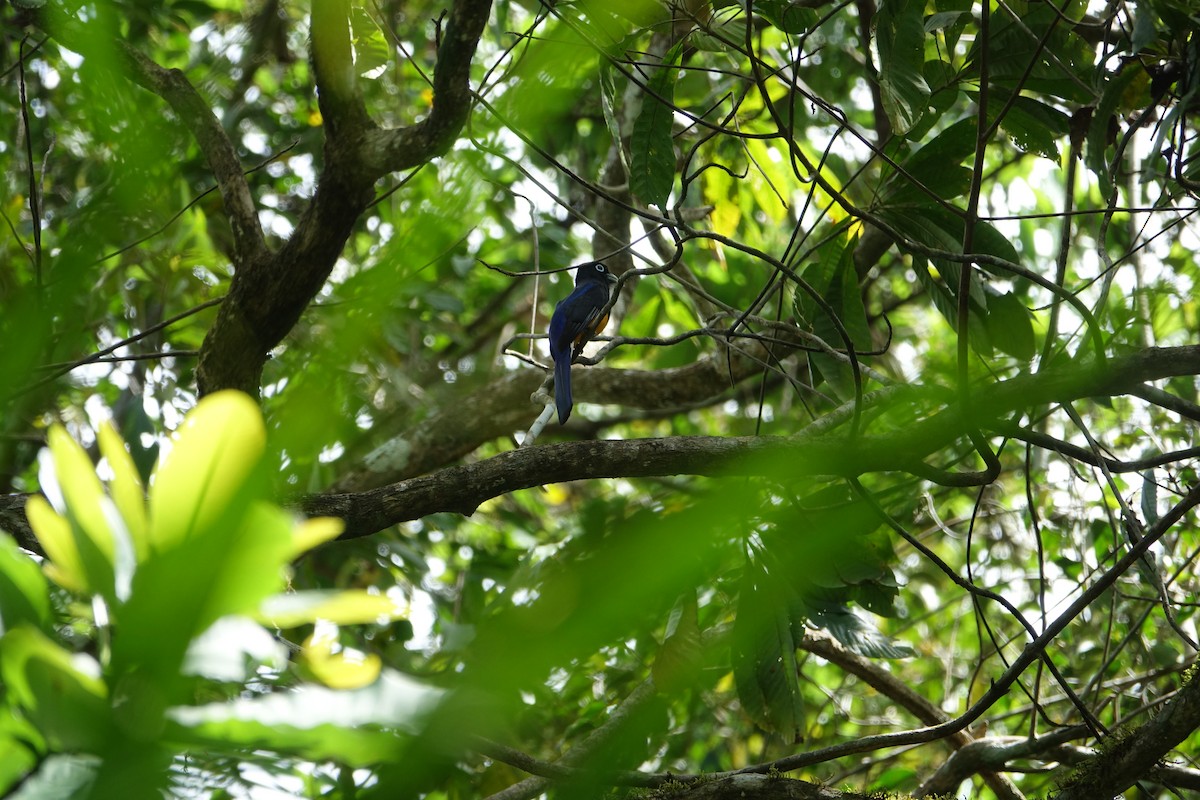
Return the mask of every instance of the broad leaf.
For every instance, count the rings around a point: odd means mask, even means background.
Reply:
[[[885,204],[930,203],[934,197],[950,200],[965,194],[970,186],[971,170],[961,163],[974,154],[977,126],[974,119],[963,119],[947,128],[909,157],[900,162],[901,171],[894,172],[885,183],[882,192],[882,199]]]
[[[100,667],[88,656],[71,654],[53,642],[38,630],[24,626],[7,632],[0,641],[0,672],[9,700],[19,706],[52,748],[59,750],[101,752],[112,736],[107,688],[98,676]]]
[[[101,453],[107,461],[113,476],[108,482],[112,497],[133,542],[138,558],[144,558],[148,553],[146,500],[141,479],[134,461],[120,435],[110,422],[99,427],[98,440]]]
[[[336,628],[331,631],[319,630],[305,640],[301,648],[300,662],[306,672],[323,685],[338,689],[357,689],[371,684],[379,677],[383,662],[378,655],[364,653],[360,650],[343,648],[338,642]]]
[[[871,349],[871,338],[853,259],[854,246],[858,236],[849,236],[830,243],[823,249],[821,261],[804,272],[804,277],[831,308],[856,350]],[[797,312],[811,326],[812,332],[836,350],[845,352],[846,344],[837,325],[806,291],[797,288],[796,298]],[[810,355],[813,366],[844,396],[853,396],[852,366],[843,360],[824,352],[815,352]]]
[[[21,625],[28,625],[46,632],[50,630],[52,621],[49,592],[49,587],[42,573],[34,562],[21,552],[14,542],[5,535],[0,534],[0,635]]]
[[[87,453],[57,424],[48,431],[49,459],[43,450],[39,477],[45,494],[58,507],[54,510],[39,496],[32,496],[26,504],[31,525],[51,558],[53,566],[48,566],[48,574],[66,588],[82,593],[100,594],[110,601],[115,600],[115,567],[119,537],[125,550],[128,546],[127,535],[95,472],[95,468]]]
[[[646,202],[665,208],[674,180],[676,163],[672,136],[674,88],[678,72],[677,65],[682,49],[681,41],[664,56],[662,64],[654,67],[646,86],[641,113],[636,118],[630,140],[631,164],[630,184],[632,191]]]
[[[1112,191],[1113,179],[1110,171],[1109,158],[1117,125],[1117,115],[1122,95],[1137,77],[1138,70],[1126,69],[1115,75],[1105,74],[1106,81],[1100,99],[1092,116],[1086,139],[1084,164],[1096,175],[1100,185],[1101,197],[1108,197]]]
[[[337,624],[382,623],[399,618],[404,612],[389,596],[363,591],[346,590],[342,591],[307,591],[277,595],[266,600],[261,606],[260,615],[269,624],[281,628],[289,628],[321,619]]]
[[[756,557],[748,563],[741,584],[736,615],[731,640],[733,673],[742,707],[756,723],[765,729],[777,732],[790,741],[799,741],[804,723],[804,706],[795,654],[797,643],[793,626],[791,594],[781,578],[769,573]]]
[[[0,794],[11,800],[20,794],[9,794],[17,784],[22,782],[23,777],[38,764],[38,757],[27,743],[0,731]],[[62,797],[74,796],[69,792],[44,795]],[[0,714],[5,714],[8,709],[1,709]],[[28,786],[28,781],[23,785]]]
[[[915,653],[909,645],[889,639],[860,615],[845,607],[832,607],[810,611],[809,622],[816,627],[826,630],[848,649],[864,657],[896,659],[912,657]]]
[[[811,29],[821,17],[814,8],[807,8],[790,0],[761,0],[754,5],[755,11],[768,19],[773,26],[786,33],[801,34]]]
[[[1036,347],[1032,316],[1026,306],[1015,294],[1009,292],[1002,294],[992,293],[989,298],[986,322],[992,343],[999,349],[1023,362],[1029,362],[1034,356]]]
[[[923,4],[910,0],[884,0],[876,17],[876,33],[880,59],[879,84],[884,108],[895,132],[900,136],[908,133],[925,112],[931,91],[923,76],[925,32],[923,18]]]
[[[1060,157],[1058,140],[1068,134],[1069,116],[1059,109],[1033,98],[1022,96],[1018,96],[1001,122],[1001,128],[1020,149],[1057,161]],[[997,97],[1003,97],[1002,90],[997,88]]]
[[[55,512],[48,502],[41,495],[34,495],[26,503],[26,514],[31,527],[49,558],[44,566],[47,576],[64,588],[77,593],[85,593],[89,587],[89,580],[70,524]]]
[[[246,394],[233,391],[223,391],[205,397],[186,418],[168,455],[160,461],[149,497],[151,549],[157,552],[167,551],[200,532],[209,529],[242,491],[263,452],[265,441],[265,430],[259,408]]]
[[[172,708],[166,713],[175,737],[224,748],[256,748],[268,740],[278,752],[288,752],[316,760],[334,760],[354,766],[364,766],[392,760],[401,755],[396,731],[417,732],[441,699],[442,691],[394,671],[386,669],[373,685],[353,691],[340,691],[314,686],[263,696],[201,706]]]

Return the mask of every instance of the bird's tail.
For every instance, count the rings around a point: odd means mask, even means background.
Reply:
[[[556,405],[560,424],[565,424],[570,416],[573,406],[571,387],[571,364],[570,351],[568,351],[555,361],[555,371],[554,388]]]

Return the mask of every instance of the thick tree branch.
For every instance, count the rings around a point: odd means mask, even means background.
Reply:
[[[136,82],[163,98],[190,129],[218,183],[233,235],[237,269],[251,268],[269,255],[243,166],[232,142],[209,105],[199,94],[180,69],[164,69],[127,43],[121,42],[121,52]]]
[[[1135,730],[1114,736],[1090,762],[1086,762],[1076,771],[1074,779],[1065,785],[1060,793],[1056,795],[1057,800],[1090,800],[1118,795],[1147,775],[1164,756],[1200,728],[1200,671],[1193,669],[1188,679],[1177,695],[1168,702],[1157,716]]]
[[[381,130],[370,120],[361,98],[354,71],[346,0],[319,0],[313,9],[313,53],[322,110],[328,125],[323,167],[316,192],[288,241],[271,260],[235,274],[230,293],[204,343],[197,372],[200,393],[233,387],[256,395],[267,353],[282,341],[326,281],[355,225],[374,197],[374,182],[389,172],[422,164],[446,152],[458,135],[470,111],[469,74],[476,46],[490,13],[490,0],[457,0],[451,11],[435,70],[434,110],[420,123],[398,130]]]
[[[388,439],[363,459],[362,466],[346,473],[331,490],[338,493],[362,491],[425,474],[470,453],[483,444],[526,428],[537,411],[529,399],[544,381],[546,375],[533,369],[506,374],[447,404],[428,418]],[[685,366],[656,371],[598,368],[576,369],[573,378],[575,396],[581,401],[658,412],[694,407],[720,401],[732,386],[759,373],[768,359],[782,360],[788,354],[784,347],[773,349],[747,339],[744,344],[711,353]]]
[[[850,791],[843,791],[788,777],[754,774],[738,774],[707,781],[698,781],[688,786],[671,786],[669,796],[683,800],[870,800],[879,796],[875,793],[867,794]]]
[[[1082,725],[1060,729],[1036,739],[1021,737],[998,737],[978,739],[954,752],[918,790],[917,796],[952,795],[963,781],[978,773],[993,774],[1006,769],[1011,761],[1031,758],[1054,759],[1054,751],[1063,743],[1089,735],[1088,729]]]
[[[33,531],[25,514],[25,506],[30,495],[23,493],[0,496],[0,530],[11,536],[20,547],[39,555],[45,554]]]
[[[443,511],[471,514],[483,501],[514,491],[550,483],[597,478],[648,477],[682,474],[717,476],[760,475],[788,481],[807,474],[855,476],[871,472],[901,471],[919,474],[929,468],[922,460],[965,435],[970,426],[957,408],[946,408],[898,432],[850,439],[837,430],[782,437],[677,437],[657,439],[557,443],[511,451],[474,464],[462,465],[367,491],[309,496],[299,501],[306,514],[340,516],[348,524],[343,538],[364,537],[399,523]],[[1108,360],[1102,367],[1087,365],[1017,377],[976,393],[970,424],[1006,430],[1007,420],[1024,408],[1088,397],[1118,395],[1132,391],[1145,382],[1174,376],[1200,374],[1200,346],[1151,348]],[[15,529],[21,529],[24,510],[15,507],[7,512]]]
[[[274,255],[266,247],[252,196],[232,143],[210,108],[179,70],[165,69],[125,42],[113,42],[134,81],[163,98],[192,131],[219,183],[234,234],[235,272],[229,294],[206,338],[196,373],[201,394],[233,387],[257,395],[267,353],[282,341],[327,279],[359,217],[374,198],[373,183],[386,173],[424,163],[448,151],[468,117],[471,97],[469,77],[475,49],[490,13],[491,0],[456,0],[444,33],[435,74],[434,109],[424,121],[395,131],[380,130],[369,118],[357,83],[350,40],[348,0],[316,0],[313,10],[313,55],[322,113],[326,122],[325,162],[315,194],[285,246]],[[95,53],[97,38],[64,15],[56,14],[49,22],[55,36],[80,53]]]
[[[1200,374],[1200,346],[1151,348],[1107,360],[1102,366],[1091,363],[1014,378],[972,393],[973,407],[968,415],[951,406],[895,432],[851,438],[839,431],[783,437],[695,437],[551,444],[508,452],[481,462],[456,467],[358,494],[333,494],[309,497],[301,503],[307,514],[340,516],[347,521],[346,538],[362,536],[439,511],[471,514],[483,501],[513,491],[550,483],[596,478],[643,477],[685,474],[716,476],[759,475],[786,481],[805,475],[857,476],[865,473],[898,471],[921,475],[942,474],[923,460],[977,428],[999,427],[1026,408],[1089,397],[1119,395],[1131,391],[1145,382],[1179,375]]]
[[[433,106],[429,115],[417,124],[394,130],[373,129],[365,132],[359,156],[365,170],[378,176],[416,166],[448,151],[468,118],[472,96],[469,78],[476,48],[490,14],[491,0],[457,0],[449,13],[438,52],[438,60],[433,82]]]
[[[327,157],[330,143],[351,135],[360,133],[371,125],[357,81],[354,65],[349,16],[350,0],[313,0],[311,16],[312,44],[312,59],[319,103],[327,136]]]
[[[1200,770],[1159,761],[1144,775],[1144,780],[1174,789],[1200,790]],[[1098,757],[1101,753],[1097,749],[1073,744],[1062,744],[1039,757],[1043,759],[1054,759],[1063,764],[1074,765],[1090,761]]]

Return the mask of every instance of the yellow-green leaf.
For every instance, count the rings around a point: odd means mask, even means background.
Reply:
[[[70,524],[53,510],[48,502],[41,495],[32,495],[26,503],[26,517],[49,559],[44,568],[47,576],[64,588],[82,594],[88,590],[88,582],[82,564],[78,548],[72,534]]]
[[[307,638],[302,647],[301,662],[315,679],[327,686],[338,689],[355,689],[371,685],[379,676],[382,666],[379,656],[351,649],[344,649],[336,642],[336,633],[319,633]]]
[[[144,558],[148,550],[146,535],[146,503],[143,486],[136,467],[120,435],[111,423],[107,423],[98,430],[99,447],[114,475],[109,483],[112,497],[125,522],[126,527],[130,534],[139,560]]]
[[[114,553],[113,535],[107,524],[103,504],[108,501],[102,485],[96,474],[95,466],[84,449],[70,437],[63,427],[55,425],[48,431],[48,444],[53,457],[55,474],[65,502],[68,519],[86,535],[91,545],[111,564]],[[84,552],[84,566],[89,566],[86,552]]]
[[[643,98],[642,112],[635,118],[630,142],[631,156],[630,189],[646,202],[665,207],[674,181],[676,165],[672,134],[674,89],[679,71],[677,65],[681,51],[681,42],[665,54],[661,65],[655,68],[647,84],[647,91]]]
[[[335,517],[319,517],[304,520],[296,524],[292,533],[292,551],[289,558],[294,558],[322,544],[337,538],[343,531],[345,527],[345,521]]]
[[[49,632],[52,628],[52,616],[48,585],[44,576],[36,563],[21,552],[16,544],[11,538],[0,536],[0,635],[23,623]]]
[[[221,391],[205,397],[186,418],[171,449],[159,463],[149,498],[150,517],[149,536],[151,550],[169,550],[213,524],[226,510],[229,504],[243,488],[262,455],[265,445],[265,427],[258,407],[248,395],[235,391]]]
[[[70,654],[34,628],[23,626],[7,633],[0,642],[0,673],[10,698],[19,705],[55,750],[76,750],[98,752],[109,740],[111,725],[105,684],[98,676],[100,667],[87,656]]]
[[[267,624],[282,628],[288,628],[322,619],[337,624],[364,624],[394,619],[403,616],[406,611],[385,595],[355,590],[340,591],[308,591],[274,596],[264,601],[260,613],[260,619]]]

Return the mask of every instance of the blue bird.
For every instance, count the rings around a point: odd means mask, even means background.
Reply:
[[[606,326],[609,316],[605,309],[609,302],[611,287],[618,279],[603,263],[593,262],[581,266],[576,270],[575,287],[571,294],[557,304],[549,325],[549,338],[550,352],[555,364],[555,399],[560,424],[565,424],[573,409],[570,368],[573,362],[580,354],[587,343]]]

